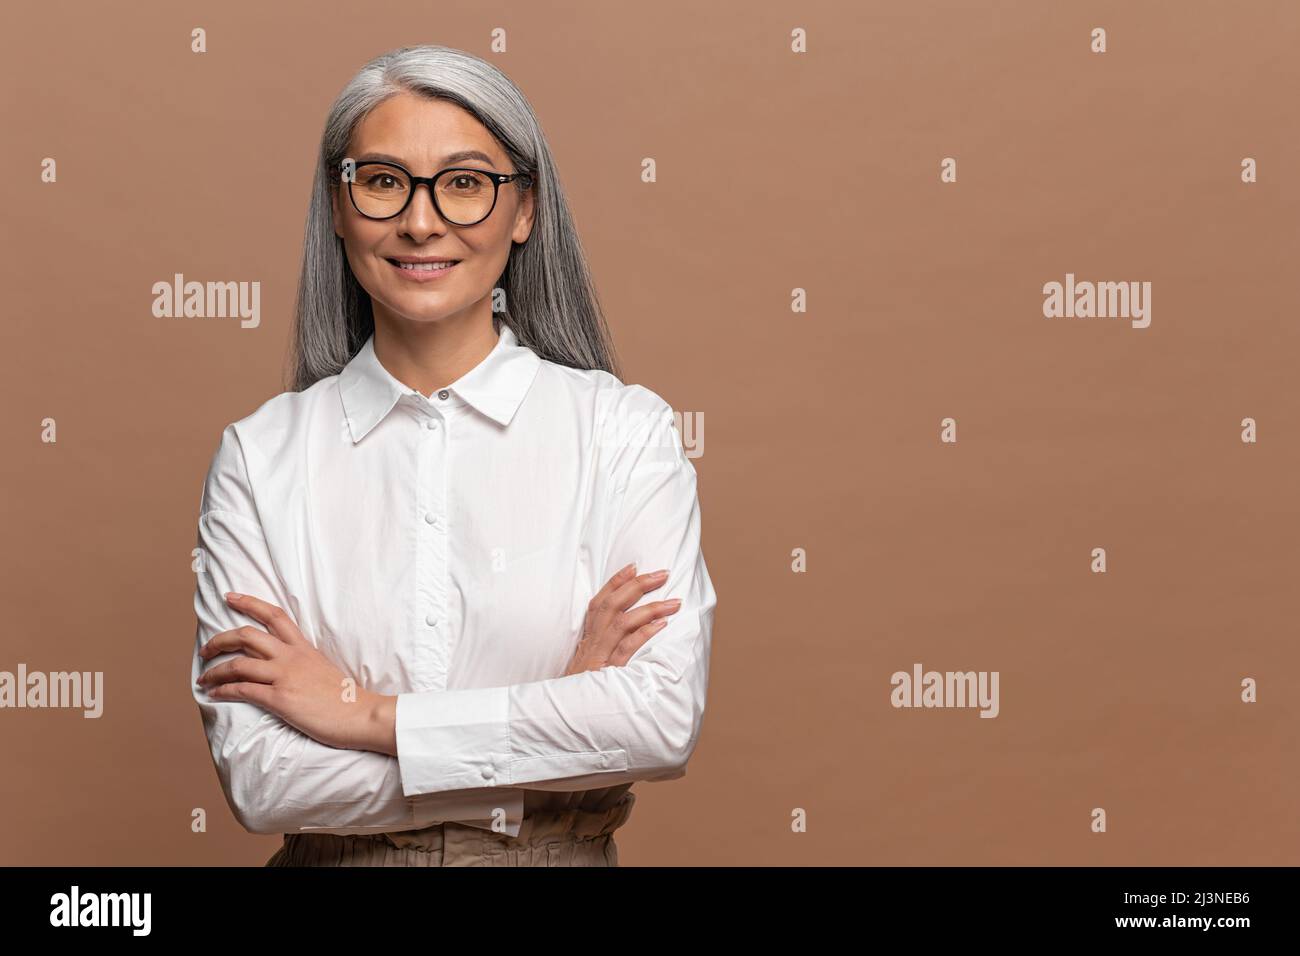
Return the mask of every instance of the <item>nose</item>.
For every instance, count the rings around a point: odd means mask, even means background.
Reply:
[[[423,242],[432,236],[445,233],[448,225],[437,212],[429,184],[421,183],[416,185],[410,203],[399,219],[399,231],[410,237],[414,242]]]

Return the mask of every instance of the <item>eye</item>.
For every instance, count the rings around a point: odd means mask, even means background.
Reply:
[[[365,185],[371,188],[376,188],[382,190],[390,190],[402,188],[402,183],[395,177],[388,173],[379,173],[369,177],[366,181]]]

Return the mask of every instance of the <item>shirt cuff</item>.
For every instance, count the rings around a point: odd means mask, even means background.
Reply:
[[[398,694],[396,703],[395,732],[400,775],[404,794],[409,797],[432,792],[509,785],[509,687],[503,686]]]
[[[413,827],[419,829],[450,821],[463,825],[505,834],[515,838],[520,834],[524,809],[524,795],[522,790],[516,788],[501,787],[492,789],[479,789],[427,794],[406,798],[412,810]]]

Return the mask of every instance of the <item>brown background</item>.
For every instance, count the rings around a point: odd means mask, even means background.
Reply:
[[[706,558],[719,595],[706,727],[685,779],[641,786],[635,816],[617,837],[624,864],[1300,864],[1297,750],[1298,346],[1300,7],[1291,2],[1025,2],[395,4],[378,18],[349,3],[27,3],[6,11],[4,220],[3,597],[2,669],[105,671],[105,716],[55,710],[0,710],[0,862],[22,864],[262,864],[279,838],[245,834],[225,806],[187,682],[194,635],[190,562],[201,482],[223,428],[280,390],[312,165],[328,104],[364,61],[395,46],[434,41],[495,61],[530,97],[550,138],[628,375],[706,422],[700,481]],[[1001,715],[890,708],[889,675],[918,661],[928,668],[1001,671]],[[1082,281],[1152,281],[1152,321],[1044,319],[1041,286],[1070,272]],[[186,279],[262,282],[262,324],[152,317],[153,282]],[[247,180],[240,166],[253,157],[279,157],[284,178]],[[942,417],[958,419],[958,445],[939,444]],[[1091,548],[1108,549],[1109,573],[1089,573]],[[1257,446],[1238,440],[1244,416],[1260,422]],[[789,52],[791,28],[807,28],[809,53]],[[1242,677],[1259,680],[1259,703],[1239,701]],[[957,157],[958,183],[939,183],[939,162]],[[208,53],[189,52],[193,26],[207,28]],[[1094,26],[1107,28],[1109,53],[1089,52]],[[43,417],[58,420],[58,444],[39,442]],[[1259,183],[1239,182],[1245,156],[1259,161]],[[192,808],[207,808],[209,832],[190,833]],[[58,184],[39,182],[45,156],[58,160]],[[807,548],[808,573],[791,573],[791,549]],[[658,183],[639,182],[645,156],[658,160]],[[1108,833],[1089,832],[1095,806],[1108,810]],[[808,289],[808,313],[790,312],[793,288]],[[507,29],[508,53],[489,52],[494,27]],[[793,808],[808,810],[808,833],[791,833]]]

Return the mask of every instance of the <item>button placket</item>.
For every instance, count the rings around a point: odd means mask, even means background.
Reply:
[[[437,689],[446,689],[450,665],[452,631],[448,621],[448,585],[449,565],[445,531],[446,497],[448,477],[450,443],[448,410],[443,409],[439,428],[434,431],[436,451],[428,485],[429,501],[425,513],[422,532],[429,541],[432,560],[430,564],[430,584],[436,597],[436,609],[432,612],[439,620],[433,630],[434,668],[433,678]]]
[[[439,516],[444,506],[446,458],[446,421],[440,419],[426,401],[421,413],[425,416],[419,445],[419,471],[416,499],[416,513],[421,519],[416,527],[418,612],[421,628],[419,677],[423,689],[445,689],[447,674],[446,642],[449,636],[446,624],[446,554],[440,543],[438,529]]]

